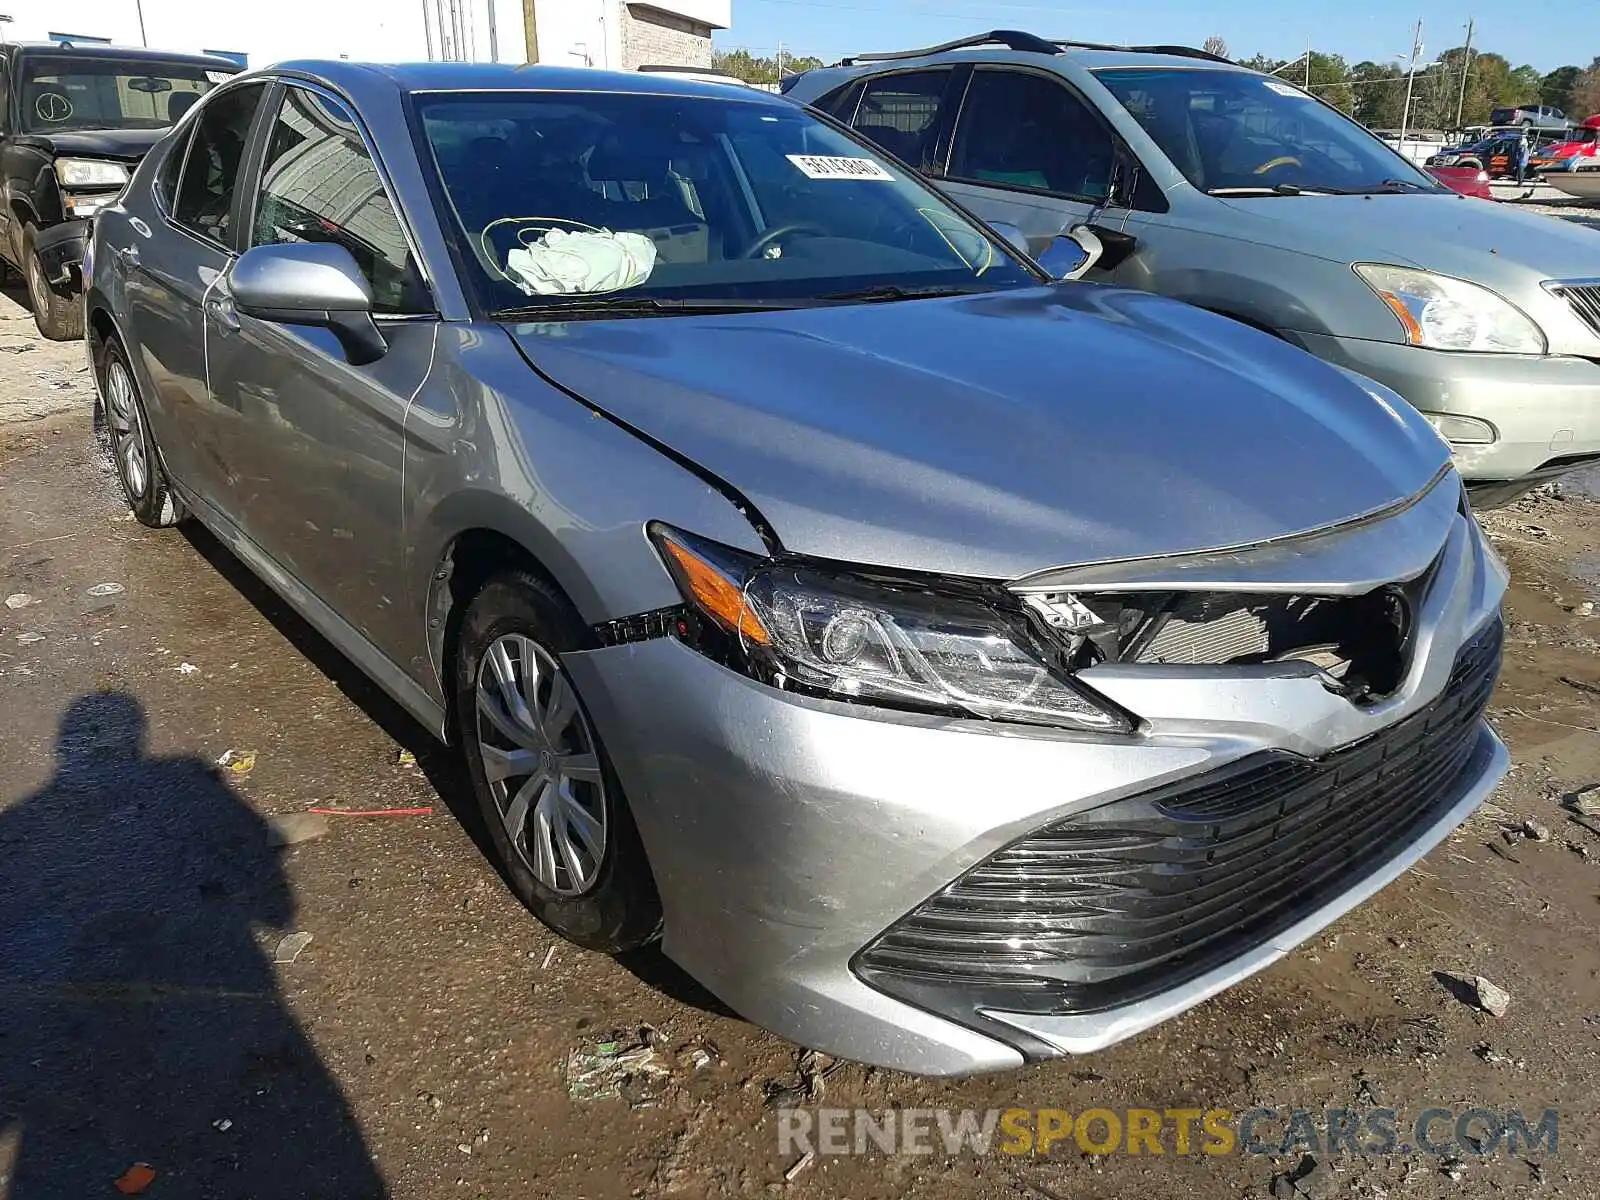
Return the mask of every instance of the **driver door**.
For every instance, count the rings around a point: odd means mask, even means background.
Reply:
[[[1057,236],[1076,225],[1091,221],[1138,236],[1145,214],[1112,203],[1114,174],[1125,152],[1099,115],[1053,75],[1028,70],[980,65],[973,70],[952,136],[948,166],[940,186],[989,222],[1010,223],[1022,231],[1036,256]]]
[[[244,248],[294,242],[333,242],[351,251],[372,289],[376,319],[390,349],[373,364],[353,366],[331,331],[254,318],[236,310],[226,277],[219,284],[208,307],[205,334],[211,390],[218,404],[236,414],[241,436],[234,442],[233,501],[249,537],[306,588],[382,650],[394,654],[405,634],[401,476],[406,408],[428,374],[438,322],[406,234],[355,116],[340,100],[311,88],[288,83],[268,104],[260,165],[251,175]]]

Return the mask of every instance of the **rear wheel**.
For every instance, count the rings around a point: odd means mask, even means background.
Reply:
[[[83,304],[77,297],[59,295],[51,286],[36,248],[37,228],[29,223],[23,234],[23,268],[31,305],[39,331],[48,340],[67,341],[84,336]]]
[[[492,578],[472,601],[462,621],[455,659],[454,700],[460,742],[481,813],[511,890],[545,924],[578,946],[617,954],[647,944],[660,934],[661,910],[649,864],[616,775],[560,655],[591,645],[587,628],[558,591],[536,575],[518,570]]]
[[[185,515],[181,502],[172,491],[161,463],[132,371],[121,345],[113,335],[100,344],[97,359],[102,411],[99,429],[103,445],[110,457],[132,514],[144,525],[155,528],[174,526]]]

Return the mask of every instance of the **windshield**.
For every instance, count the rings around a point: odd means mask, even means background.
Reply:
[[[730,88],[730,98],[693,98],[621,93],[482,93],[418,95],[418,112],[443,185],[448,221],[458,227],[466,261],[491,311],[578,301],[591,306],[601,294],[616,303],[765,302],[780,306],[859,292],[921,294],[1036,285],[1041,281],[1010,252],[900,168],[795,106],[739,100]]]
[[[30,134],[93,129],[160,129],[175,123],[205,92],[229,77],[229,73],[192,64],[31,56],[26,59],[19,97],[23,127]]]
[[[1281,80],[1246,72],[1196,69],[1112,69],[1097,71],[1096,76],[1148,132],[1175,166],[1198,188],[1215,193],[1295,194],[1299,192],[1361,193],[1404,190],[1442,191],[1436,182],[1358,124]]]

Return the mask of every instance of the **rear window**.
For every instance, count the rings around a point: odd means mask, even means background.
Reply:
[[[38,133],[94,129],[158,129],[171,125],[213,86],[229,77],[229,72],[186,63],[75,58],[60,56],[30,56],[24,59],[18,97],[20,123],[25,132]]]

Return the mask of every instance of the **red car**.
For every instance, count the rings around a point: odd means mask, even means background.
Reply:
[[[1600,157],[1600,113],[1585,119],[1580,127],[1563,140],[1539,148],[1530,156],[1530,169],[1539,170],[1565,166],[1565,160],[1572,158]]]
[[[1488,200],[1493,200],[1490,184],[1490,174],[1485,170],[1477,167],[1440,166],[1426,168],[1429,173],[1452,190],[1466,196]]]

